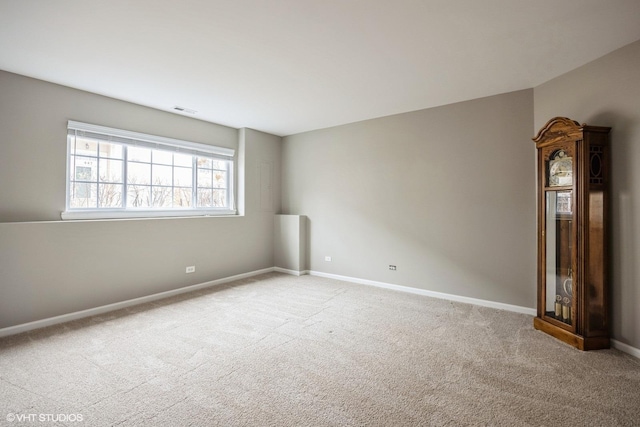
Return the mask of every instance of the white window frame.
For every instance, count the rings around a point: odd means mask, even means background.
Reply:
[[[141,218],[174,217],[236,215],[234,191],[235,175],[235,150],[228,148],[129,131],[74,121],[69,120],[67,128],[66,182],[66,200],[65,211],[61,213],[61,218],[65,220],[98,219]],[[104,208],[94,207],[84,208],[70,207],[71,187],[71,170],[72,144],[77,136],[83,136],[106,143],[122,145],[124,147],[142,147],[191,155],[194,159],[192,190],[194,197],[197,190],[197,181],[195,163],[195,157],[203,157],[228,162],[229,167],[227,173],[227,207],[197,207],[194,202],[191,207],[156,208],[148,207],[142,208],[126,207],[127,191],[127,158],[123,158],[123,208]]]

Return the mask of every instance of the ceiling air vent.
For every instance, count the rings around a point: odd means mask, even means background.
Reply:
[[[174,106],[173,109],[180,112],[191,114],[195,114],[198,112],[195,110],[183,107],[178,106]]]

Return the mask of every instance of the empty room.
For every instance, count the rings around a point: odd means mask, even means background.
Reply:
[[[0,0],[0,425],[193,426],[640,426],[640,3],[636,0],[454,0],[330,0]]]

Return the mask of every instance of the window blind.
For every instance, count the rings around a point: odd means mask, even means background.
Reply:
[[[165,137],[117,129],[73,121],[68,121],[68,135],[110,142],[111,143],[175,152],[209,158],[215,158],[223,160],[232,160],[235,154],[235,150],[228,148],[181,140]]]

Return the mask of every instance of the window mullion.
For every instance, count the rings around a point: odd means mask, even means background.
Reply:
[[[231,193],[231,183],[230,179],[231,175],[231,164],[230,162],[226,162],[226,175],[225,179],[226,181],[225,185],[226,197],[226,201],[225,201],[227,206],[232,207],[233,201]]]
[[[172,152],[171,159],[171,208],[174,208],[175,192],[174,182],[175,178],[175,156]]]
[[[127,209],[128,181],[128,146],[124,145],[123,148],[123,204],[122,202],[123,209]]]
[[[96,208],[100,208],[100,153],[100,147],[101,143],[97,143],[96,146],[97,153],[96,154],[96,165],[97,163],[96,170]]]
[[[197,180],[197,156],[193,154],[192,159],[192,200],[191,204],[192,208],[196,208],[198,207],[196,203],[197,201],[197,187],[198,189]]]
[[[153,208],[154,206],[154,193],[153,174],[153,170],[154,150],[150,150],[149,179],[150,186],[149,191],[149,208]]]

